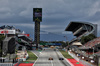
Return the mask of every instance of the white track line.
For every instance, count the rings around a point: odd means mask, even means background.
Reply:
[[[37,59],[32,66],[34,66],[37,61],[39,58],[34,52],[33,52],[38,58]],[[42,49],[41,53],[43,51]]]
[[[51,59],[51,62],[52,66],[53,66],[53,63]]]
[[[37,56],[38,57],[35,53],[31,51],[31,52]]]
[[[33,53],[38,57],[37,59],[32,66],[34,66],[39,57],[33,52],[31,51]]]

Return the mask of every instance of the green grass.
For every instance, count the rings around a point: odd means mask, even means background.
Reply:
[[[60,50],[60,51],[65,58],[69,59],[73,59],[73,57],[72,57],[68,54],[69,53],[62,50]]]
[[[30,51],[27,51],[29,55],[29,59],[28,57],[27,61],[30,60],[37,60],[37,56]]]

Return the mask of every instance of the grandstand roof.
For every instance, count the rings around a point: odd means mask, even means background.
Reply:
[[[19,38],[21,38],[26,41],[31,42],[33,42],[31,41],[33,40],[28,37],[24,35],[18,35]]]
[[[70,22],[70,24],[66,27],[65,31],[73,31],[78,25],[82,25],[82,23],[78,22]]]
[[[0,29],[15,29],[15,27],[13,26],[6,25],[8,26],[4,25],[0,27]]]
[[[72,21],[74,22],[70,22],[68,26],[66,27],[65,31],[72,31],[74,36],[78,36],[77,37],[82,35],[86,33],[87,31],[89,35],[90,34],[93,33],[96,37],[97,33],[97,27],[96,29],[97,25],[95,24],[94,24],[86,22],[76,22]]]
[[[66,27],[65,31],[72,31],[80,25],[80,26],[84,24],[86,24],[94,27],[94,24],[87,22],[78,22],[72,21],[72,23],[71,21],[67,27]]]
[[[79,39],[83,36],[85,36],[91,34],[95,34],[93,35],[97,36],[97,25],[95,24],[90,23],[86,22],[78,22],[72,21],[72,23],[71,21],[67,27],[66,27],[65,31],[71,31],[72,32],[75,37],[76,35],[76,38],[70,42],[73,42],[78,39]]]

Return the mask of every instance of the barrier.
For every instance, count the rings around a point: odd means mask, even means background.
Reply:
[[[85,66],[95,66],[91,64],[77,57],[75,54],[68,51],[69,56],[70,55],[76,60],[80,63],[84,65]]]
[[[0,66],[13,66],[13,63],[0,63]]]

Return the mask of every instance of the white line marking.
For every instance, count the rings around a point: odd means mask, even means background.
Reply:
[[[51,62],[52,66],[53,66],[53,63],[51,59]]]
[[[37,56],[38,57],[35,53],[31,51],[31,52]]]
[[[39,58],[34,52],[33,52],[38,58],[37,59],[32,66],[34,66]],[[42,49],[41,53],[43,51]],[[39,55],[40,57],[40,54]]]
[[[41,52],[40,53],[41,55]]]
[[[33,53],[38,57],[37,59],[32,66],[34,66],[39,57],[33,52],[31,51]]]

